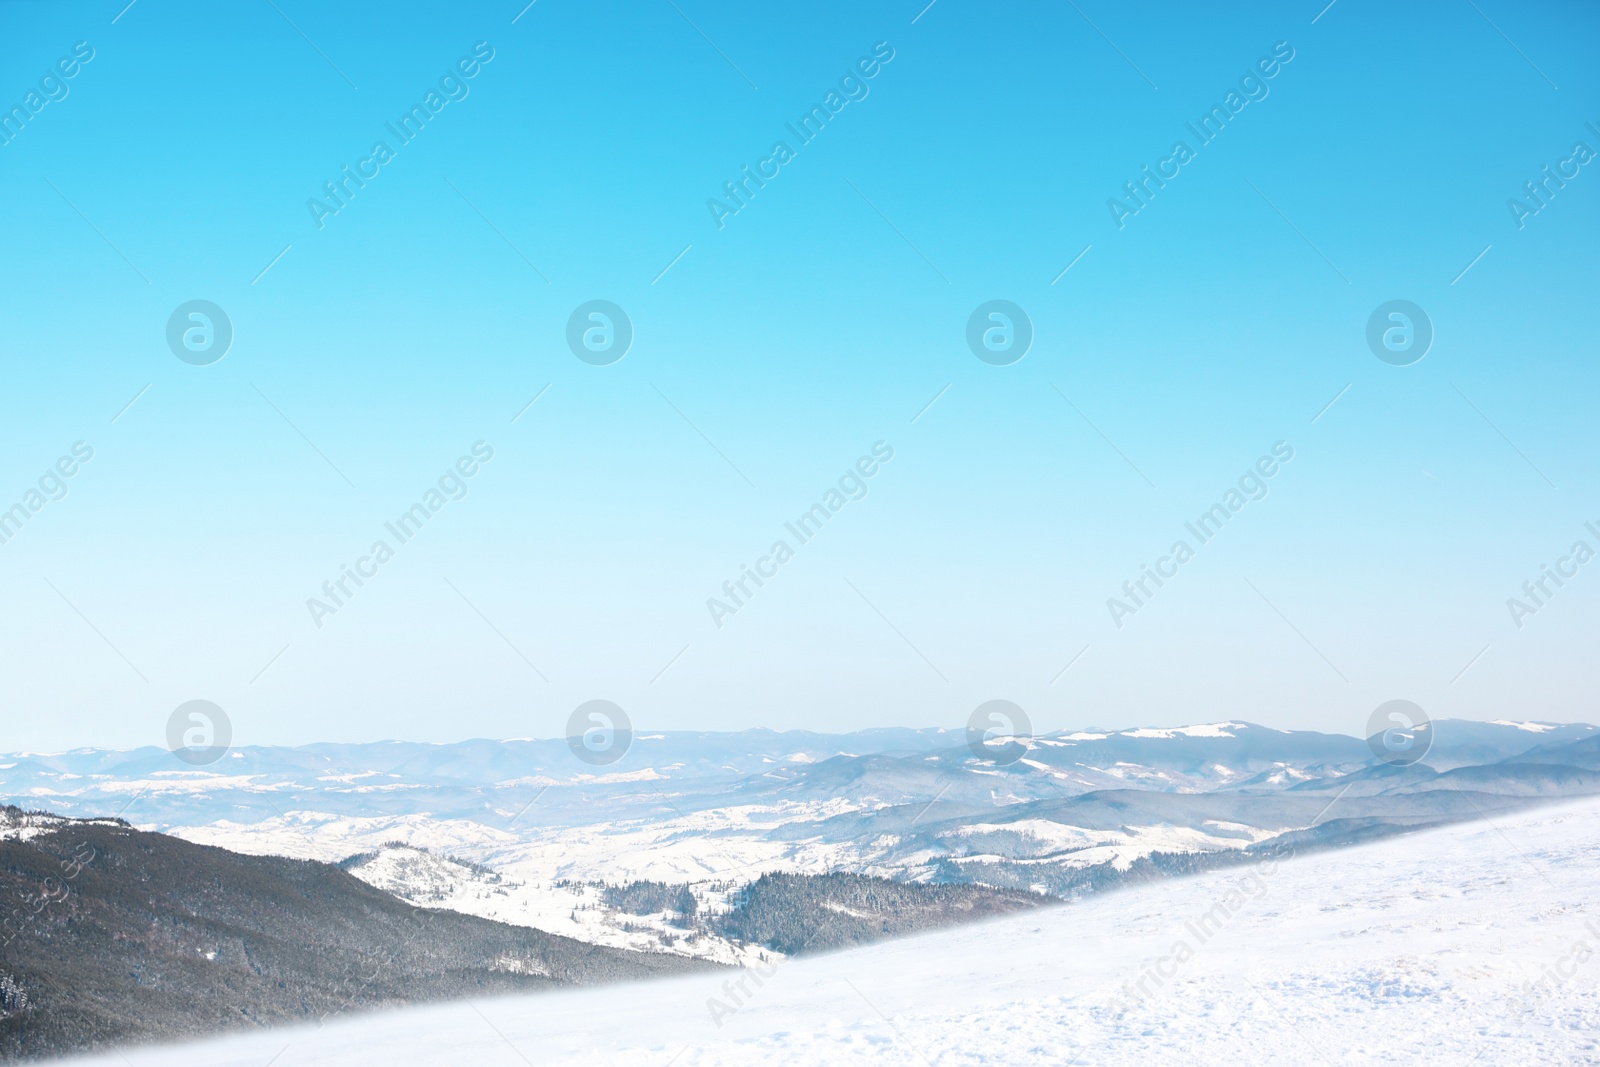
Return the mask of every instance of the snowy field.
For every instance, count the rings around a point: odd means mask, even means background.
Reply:
[[[121,1067],[301,1067],[309,1065],[602,1064],[696,1067],[732,1064],[1195,1064],[1600,1064],[1600,802],[1588,801],[1341,850],[1155,884],[1044,911],[821,957],[778,963],[770,973],[734,972],[657,983],[438,1006],[161,1049],[133,1050],[76,1063]]]
[[[337,861],[358,852],[375,852],[374,858],[348,869],[358,878],[419,906],[443,908],[617,948],[678,953],[730,964],[758,953],[701,930],[688,935],[664,916],[639,916],[604,907],[596,884],[650,879],[690,886],[703,914],[727,911],[730,893],[765,872],[823,874],[838,869],[891,878],[922,867],[942,852],[904,848],[900,836],[887,834],[862,841],[831,841],[799,827],[850,811],[848,804],[728,807],[655,820],[632,820],[532,831],[528,843],[464,820],[440,821],[422,815],[361,819],[296,812],[248,826],[225,822],[171,831],[174,836],[243,853]],[[1239,849],[1272,836],[1274,831],[1209,820],[1200,827],[1126,824],[1113,830],[1095,830],[1039,819],[994,823],[970,822],[934,832],[958,850],[956,864],[1015,856],[1020,867],[1084,868],[1110,862],[1120,871],[1149,853]],[[793,831],[789,839],[768,839],[762,833],[782,826]],[[406,842],[434,853],[391,847],[390,842]],[[488,866],[492,872],[455,862],[457,857]]]

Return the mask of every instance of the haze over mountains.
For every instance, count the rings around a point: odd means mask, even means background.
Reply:
[[[161,749],[20,754],[0,759],[0,790],[13,803],[54,816],[7,809],[0,834],[10,894],[27,905],[0,960],[0,1057],[307,1019],[368,1006],[663,973],[687,966],[766,967],[787,958],[1185,875],[1267,861],[1453,823],[1505,817],[1554,800],[1600,793],[1600,730],[1587,724],[1433,722],[1423,761],[1387,760],[1374,741],[1236,722],[981,740],[950,730],[876,730],[846,735],[765,732],[641,734],[622,759],[601,769],[579,760],[565,739],[241,748],[198,768]]]
[[[1582,723],[1436,721],[1426,760],[1409,766],[1389,766],[1360,738],[1234,722],[1118,731],[1082,730],[991,742],[975,753],[962,731],[885,729],[842,735],[765,731],[640,734],[622,760],[600,769],[577,760],[565,740],[468,741],[443,745],[402,742],[239,748],[210,767],[189,767],[162,749],[20,754],[0,760],[0,788],[14,803],[77,815],[120,815],[137,825],[241,852],[343,861],[353,874],[402,899],[625,949],[665,951],[734,964],[766,949],[741,942],[709,919],[732,910],[743,888],[765,873],[852,873],[910,882],[974,884],[1068,898],[1136,879],[1229,863],[1277,843],[1324,847],[1504,811],[1560,797],[1600,792],[1600,730]],[[609,903],[605,887],[641,881],[685,887],[701,921],[686,923],[672,911],[632,913]]]
[[[728,788],[744,795],[794,799],[899,789],[912,801],[931,782],[930,795],[946,785],[962,794],[1024,799],[1126,787],[1182,792],[1270,792],[1320,778],[1330,781],[1374,763],[1368,743],[1355,737],[1227,722],[1175,728],[1064,731],[1019,740],[1028,752],[1010,766],[973,757],[960,730],[875,729],[840,735],[756,729],[733,733],[673,732],[636,735],[626,756],[600,769],[575,760],[566,739],[472,740],[446,744],[403,742],[236,747],[214,765],[196,768],[178,761],[165,749],[153,746],[128,751],[86,748],[57,753],[18,753],[0,757],[0,791],[13,798],[36,798],[62,813],[99,814],[127,805],[140,825],[192,826],[227,818],[250,824],[316,797],[315,811],[366,817],[428,812],[436,818],[462,818],[498,827],[541,791],[539,824],[559,821],[572,799]],[[1597,735],[1595,726],[1536,722],[1440,720],[1424,764],[1435,771],[1505,761],[1537,749],[1545,752],[1532,762],[1561,762],[1563,745]]]

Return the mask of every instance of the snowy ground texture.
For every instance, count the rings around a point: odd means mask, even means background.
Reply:
[[[170,1048],[135,1050],[81,1063],[120,1067],[305,1067],[309,1065],[606,1064],[687,1067],[739,1064],[1138,1064],[1600,1064],[1600,803],[1593,800],[1267,864],[1154,884],[1039,912],[822,957],[782,962],[766,975],[751,971],[521,998],[460,1003]]]

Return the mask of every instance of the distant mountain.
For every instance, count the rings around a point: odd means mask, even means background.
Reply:
[[[975,883],[1073,898],[1158,875],[1179,874],[1237,863],[1251,854],[1278,847],[1324,848],[1517,811],[1554,798],[1600,793],[1600,774],[1573,780],[1564,768],[1546,768],[1552,783],[1567,779],[1565,788],[1533,788],[1533,779],[1495,774],[1475,783],[1468,775],[1449,783],[1433,771],[1422,772],[1423,782],[1437,785],[1377,794],[1358,793],[1256,795],[1229,793],[1184,794],[1128,789],[1008,805],[984,814],[916,819],[909,809],[885,809],[863,816],[853,835],[885,843],[874,857],[875,870],[896,870],[911,877]]]
[[[1434,739],[1424,761],[1436,769],[1447,770],[1462,766],[1485,764],[1510,759],[1538,747],[1548,747],[1600,736],[1600,729],[1587,724],[1563,724],[1535,721],[1498,720],[1489,722],[1447,719],[1434,721]]]
[[[1489,723],[1438,720],[1422,762],[1391,767],[1361,738],[1230,721],[1181,727],[1063,731],[969,748],[965,731],[891,729],[840,735],[775,731],[638,733],[624,758],[601,768],[578,760],[564,740],[469,741],[442,746],[403,742],[235,749],[213,766],[193,767],[158,749],[0,757],[0,790],[14,801],[84,815],[119,814],[139,826],[243,853],[347,862],[355,877],[401,900],[619,949],[658,951],[727,963],[748,962],[755,945],[704,919],[733,909],[744,889],[765,875],[853,876],[909,883],[965,885],[1074,898],[1135,879],[1224,865],[1274,843],[1326,847],[1600,791],[1600,734],[1593,726],[1507,720]],[[687,924],[673,908],[641,913],[619,905],[612,889],[649,883],[687,894],[701,919]]]
[[[0,925],[0,1059],[12,1060],[281,1023],[310,1022],[357,1009],[654,976],[707,966],[681,956],[627,952],[444,910],[417,909],[329,864],[241,855],[135,829],[115,819],[76,820],[0,808],[0,893],[7,915]]]
[[[1600,732],[1574,741],[1559,740],[1537,746],[1511,758],[1512,762],[1524,764],[1556,764],[1600,771]]]
[[[1460,767],[1439,775],[1428,784],[1429,789],[1440,787],[1490,793],[1501,796],[1560,797],[1600,793],[1600,771],[1552,763],[1525,763],[1519,759],[1483,766]]]
[[[157,747],[121,752],[91,748],[53,754],[23,753],[0,757],[0,797],[85,817],[123,810],[138,825],[160,828],[268,822],[291,810],[313,811],[343,818],[395,818],[424,813],[431,818],[502,827],[537,797],[541,824],[578,825],[591,820],[596,804],[653,818],[666,809],[649,807],[651,796],[669,793],[720,806],[740,801],[907,800],[936,793],[988,803],[998,796],[1028,799],[1125,787],[1184,792],[1228,791],[1271,792],[1318,779],[1333,780],[1376,762],[1364,739],[1312,731],[1285,731],[1242,721],[1181,727],[1062,731],[1017,741],[1025,750],[1014,764],[969,751],[963,729],[877,729],[848,734],[773,731],[636,733],[631,748],[615,763],[600,768],[578,761],[565,740],[472,740],[448,744],[404,742],[238,747],[210,766],[194,767]],[[1426,763],[1437,771],[1501,761],[1532,749],[1596,737],[1596,727],[1533,722],[1438,720]]]
[[[962,732],[942,730],[879,729],[839,735],[754,729],[740,732],[636,733],[624,758],[602,768],[579,761],[565,739],[470,740],[447,744],[388,741],[370,743],[235,747],[214,764],[195,768],[157,746],[125,751],[82,749],[52,754],[20,753],[0,757],[0,794],[18,803],[43,805],[65,814],[94,815],[129,807],[133,821],[159,827],[197,825],[227,819],[246,824],[269,819],[314,797],[313,810],[346,816],[383,817],[427,812],[433,816],[501,824],[548,787],[559,787],[543,806],[545,815],[571,810],[581,816],[594,799],[630,794],[643,782],[695,782],[701,787],[732,784],[785,767],[805,767],[831,758],[913,753],[959,745]]]
[[[722,937],[707,925],[684,917],[727,910],[734,883],[671,884],[655,882],[608,883],[562,879],[551,882],[531,882],[491,868],[399,842],[390,842],[374,850],[346,858],[337,865],[372,886],[419,907],[443,908],[502,922],[550,930],[587,942],[636,951],[680,954],[732,965],[746,962],[758,955],[750,947]],[[644,907],[653,895],[671,899],[672,906]]]

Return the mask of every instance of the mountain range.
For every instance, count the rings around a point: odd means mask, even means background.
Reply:
[[[369,909],[373,900],[544,937],[555,961],[576,944],[613,950],[608,967],[645,957],[744,965],[1054,899],[1069,900],[1159,878],[1505,814],[1561,798],[1600,793],[1600,730],[1586,724],[1439,720],[1423,760],[1391,766],[1368,739],[1234,722],[1114,731],[1084,729],[970,745],[964,731],[887,729],[840,735],[768,731],[639,734],[623,758],[601,769],[580,761],[565,739],[242,747],[198,768],[159,748],[16,754],[0,758],[0,794],[19,806],[78,817],[122,842],[156,842],[140,854],[178,864],[177,847],[213,846],[194,855],[258,857],[279,880],[334,879],[376,896],[351,896],[340,908]],[[477,954],[466,971],[491,984],[577,973],[546,962],[531,970],[483,971],[484,935],[450,927]],[[35,832],[21,822],[0,835],[12,849],[32,844]],[[831,933],[805,943],[776,915]],[[419,983],[406,996],[442,996],[446,985]],[[915,902],[881,886],[927,887]],[[258,1019],[284,1018],[268,998]],[[312,971],[309,989],[333,978]],[[254,938],[293,931],[256,929]]]
[[[626,949],[662,950],[730,963],[747,959],[752,948],[720,934],[715,924],[675,925],[669,915],[628,915],[606,903],[605,888],[650,881],[685,887],[703,917],[729,910],[737,893],[764,874],[854,874],[925,883],[970,883],[1070,897],[1143,875],[1152,864],[1218,863],[1289,833],[1302,845],[1330,844],[1600,791],[1600,731],[1588,724],[1438,720],[1425,759],[1407,767],[1386,764],[1366,738],[1232,722],[1119,730],[1078,729],[969,747],[965,730],[894,728],[839,735],[776,731],[638,733],[622,758],[602,768],[581,761],[565,739],[238,747],[210,766],[193,767],[160,748],[23,753],[0,758],[0,793],[14,803],[81,817],[117,816],[137,826],[238,852],[352,863],[350,872],[402,899]]]
[[[685,973],[709,966],[681,955],[632,953],[445,910],[418,909],[328,864],[266,856],[248,856],[136,829],[117,819],[79,820],[0,807],[0,896],[6,916],[0,928],[0,1059],[14,1060],[158,1039],[170,1040],[244,1028],[311,1022],[360,1009]]]

